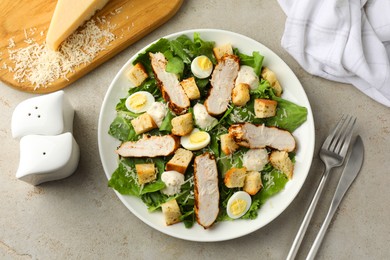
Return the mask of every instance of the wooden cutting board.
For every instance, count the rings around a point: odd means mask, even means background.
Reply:
[[[105,17],[115,27],[110,30],[116,37],[104,51],[99,52],[97,56],[88,64],[81,65],[72,72],[67,75],[67,79],[61,78],[44,87],[35,88],[30,82],[19,82],[14,79],[14,73],[10,71],[7,67],[15,67],[9,56],[9,47],[15,43],[15,47],[12,49],[24,48],[28,46],[25,38],[33,38],[38,44],[42,44],[45,40],[46,35],[57,1],[53,0],[0,0],[0,80],[10,86],[22,91],[36,93],[47,93],[62,89],[112,57],[130,45],[148,34],[170,19],[179,9],[183,1],[181,0],[110,0],[106,6],[95,14],[94,18],[99,17]]]

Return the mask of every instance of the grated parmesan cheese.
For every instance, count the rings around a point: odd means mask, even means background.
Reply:
[[[11,38],[8,40],[9,42],[8,48],[12,48],[16,46],[15,42],[13,38]]]
[[[99,24],[105,25],[105,29],[100,29],[95,20],[89,20],[82,29],[73,33],[66,41],[62,43],[58,51],[54,51],[48,48],[45,43],[39,44],[32,39],[28,37],[27,30],[24,30],[25,37],[25,41],[28,45],[27,47],[11,50],[16,46],[13,38],[9,39],[9,44],[8,49],[10,59],[14,64],[14,68],[8,67],[14,73],[13,78],[18,82],[29,82],[33,85],[35,90],[41,87],[46,87],[56,80],[63,78],[67,80],[67,75],[75,70],[78,66],[88,64],[96,57],[98,53],[104,50],[116,38],[114,34],[109,31],[116,27],[110,24],[106,19],[97,19]],[[30,29],[32,35],[36,29]]]
[[[194,198],[194,192],[193,188],[191,188],[190,191],[184,199],[182,204],[186,204],[190,199],[193,200]],[[183,184],[184,185],[186,183],[190,183],[190,187],[192,187],[194,186],[194,179],[192,175],[191,177],[190,177],[186,180],[185,181]]]
[[[271,175],[272,174],[268,172],[264,174],[263,173],[264,178],[267,182],[267,185],[266,190],[267,190],[272,187],[275,186],[274,177],[275,176]]]

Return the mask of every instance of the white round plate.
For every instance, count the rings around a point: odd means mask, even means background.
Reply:
[[[251,55],[253,51],[258,51],[265,56],[263,64],[275,72],[284,90],[282,97],[307,108],[308,112],[307,121],[293,133],[297,141],[298,150],[296,156],[296,161],[293,179],[288,182],[283,190],[268,200],[260,209],[258,217],[254,220],[241,220],[218,222],[211,228],[206,230],[196,223],[193,227],[188,229],[181,223],[166,227],[164,218],[161,212],[149,213],[146,207],[141,200],[135,197],[122,195],[115,191],[119,198],[131,212],[144,222],[153,228],[168,235],[185,240],[207,242],[228,240],[243,236],[255,231],[269,223],[282,213],[294,199],[305,181],[311,165],[315,142],[314,123],[310,105],[303,88],[296,76],[283,60],[265,46],[254,40],[236,33],[221,30],[207,29],[199,29],[180,32],[164,37],[168,39],[174,39],[183,34],[188,35],[192,40],[194,32],[198,32],[203,40],[213,41],[218,45],[229,43],[236,47],[243,53]],[[121,98],[126,96],[130,84],[125,75],[138,53],[136,53],[120,70],[110,85],[103,102],[100,113],[98,129],[98,141],[100,156],[108,180],[118,165],[118,155],[114,152],[120,143],[108,134],[109,127],[116,115],[115,107]],[[141,52],[150,46],[146,46]]]

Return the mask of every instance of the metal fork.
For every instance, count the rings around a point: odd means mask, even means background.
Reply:
[[[318,187],[303,220],[287,257],[287,260],[293,260],[297,253],[310,221],[327,180],[330,170],[334,168],[342,165],[346,156],[350,143],[356,118],[348,115],[343,115],[343,116],[331,133],[324,142],[320,150],[319,155],[325,166],[325,170],[323,174]]]

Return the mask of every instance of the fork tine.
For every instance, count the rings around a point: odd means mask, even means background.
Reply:
[[[353,133],[353,129],[356,121],[356,117],[351,117],[348,122],[348,124],[345,129],[343,136],[342,136],[338,146],[336,148],[335,152],[337,153],[344,158],[348,150],[351,139]]]
[[[340,152],[340,148],[341,148],[345,140],[345,137],[351,132],[352,128],[350,129],[349,125],[353,119],[351,116],[348,115],[344,116],[343,117],[342,123],[340,126],[339,130],[334,137],[328,149],[338,154]]]
[[[322,148],[327,149],[329,149],[334,142],[335,138],[337,140],[335,137],[337,136],[344,123],[346,119],[347,115],[343,115],[342,117],[337,124],[331,133],[326,139],[323,144]]]
[[[342,119],[340,121],[340,125],[337,126],[339,126],[336,133],[334,135],[328,149],[332,151],[336,151],[336,147],[339,145],[341,136],[347,131],[345,130],[348,125],[349,121],[352,118],[348,115],[343,115]]]

